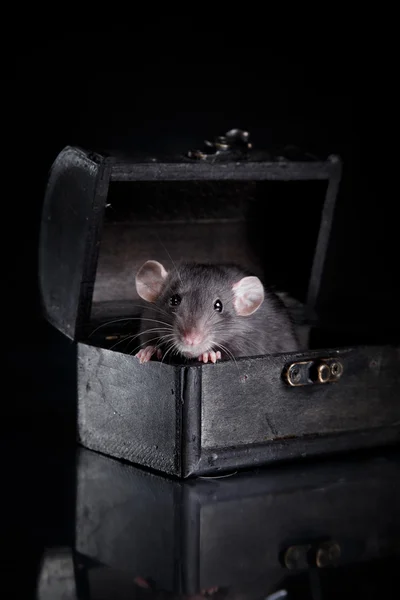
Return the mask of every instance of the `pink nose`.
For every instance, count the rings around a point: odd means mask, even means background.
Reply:
[[[195,331],[192,331],[184,333],[183,338],[184,342],[188,345],[190,345],[194,346],[200,344],[203,340],[203,336],[197,332]]]

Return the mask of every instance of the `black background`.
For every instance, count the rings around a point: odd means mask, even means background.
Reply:
[[[341,277],[327,278],[335,282],[333,288],[340,301],[349,293],[348,279],[356,273],[360,280],[366,278],[363,265],[368,259],[360,260],[360,229],[365,229],[366,214],[357,214],[355,207],[361,194],[357,180],[358,140],[353,127],[354,79],[351,60],[352,55],[343,38],[333,46],[331,38],[292,38],[289,32],[280,40],[269,40],[270,28],[261,35],[243,25],[245,36],[241,36],[240,19],[235,26],[227,22],[222,30],[212,22],[201,32],[173,19],[156,23],[142,31],[140,26],[109,31],[48,31],[39,36],[31,32],[18,47],[13,77],[6,95],[9,105],[6,127],[10,130],[10,144],[13,148],[15,179],[9,204],[13,215],[13,231],[17,246],[10,259],[18,258],[10,270],[11,310],[17,314],[25,313],[24,326],[38,323],[39,309],[36,282],[37,241],[41,207],[48,171],[58,152],[67,144],[77,144],[88,148],[177,152],[201,145],[203,141],[234,127],[248,129],[255,146],[294,144],[316,153],[340,153],[345,163],[345,174],[338,215],[340,222],[340,240],[333,245],[334,267]],[[346,226],[350,214],[354,221]],[[379,259],[374,249],[373,262]]]
[[[12,560],[24,555],[25,583],[32,582],[42,547],[51,543],[67,543],[70,534],[67,525],[72,482],[55,461],[60,440],[71,450],[74,444],[74,410],[63,405],[74,386],[71,348],[51,331],[41,319],[37,285],[37,250],[41,206],[49,168],[59,151],[69,143],[91,148],[182,152],[235,126],[249,130],[255,145],[294,143],[312,152],[339,153],[344,160],[345,168],[324,284],[324,295],[341,309],[364,310],[379,329],[394,323],[396,302],[391,263],[397,254],[397,242],[392,235],[394,196],[377,192],[371,180],[378,166],[388,173],[387,148],[377,145],[373,137],[381,122],[370,57],[361,49],[354,28],[349,40],[345,16],[327,32],[328,14],[316,26],[310,16],[307,30],[301,25],[289,30],[284,20],[239,14],[216,23],[215,14],[208,14],[205,7],[195,5],[192,20],[173,16],[145,19],[134,13],[109,29],[63,28],[65,8],[51,24],[29,22],[11,31],[3,93],[3,111],[6,159],[5,186],[3,193],[3,271],[5,279],[4,343],[7,355],[5,376],[10,385],[4,396],[2,426],[4,443],[6,496],[10,501],[8,517]],[[60,353],[49,352],[50,342],[60,344]],[[19,587],[17,565],[15,587]]]

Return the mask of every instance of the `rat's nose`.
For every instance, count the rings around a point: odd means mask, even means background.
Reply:
[[[203,340],[203,336],[198,332],[194,330],[190,330],[192,331],[188,331],[184,332],[183,337],[183,341],[188,345],[194,346],[200,344]]]

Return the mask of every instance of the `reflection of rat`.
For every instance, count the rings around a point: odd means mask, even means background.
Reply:
[[[136,277],[136,287],[138,295],[149,303],[142,316],[140,333],[141,349],[137,355],[141,363],[147,362],[156,353],[158,358],[173,354],[205,362],[217,360],[224,357],[252,356],[298,350],[298,344],[291,321],[284,304],[274,293],[266,289],[257,277],[249,275],[237,266],[223,265],[183,264],[168,273],[159,262],[149,260],[138,270]]]

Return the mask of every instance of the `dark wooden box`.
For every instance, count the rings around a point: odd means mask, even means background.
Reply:
[[[357,456],[347,461],[329,460],[263,469],[219,478],[208,477],[178,481],[134,467],[82,448],[78,453],[77,474],[75,547],[80,576],[78,584],[94,593],[95,588],[110,579],[116,583],[130,582],[133,597],[134,577],[146,578],[155,589],[190,595],[216,586],[233,590],[247,587],[246,597],[262,598],[278,589],[290,588],[290,581],[299,577],[324,577],[331,573],[340,582],[340,570],[349,571],[354,564],[360,566],[400,557],[399,541],[400,529],[400,469],[398,452],[387,452],[385,456]],[[328,543],[333,550],[330,563],[324,551]]]
[[[78,433],[80,443],[89,448],[176,476],[183,477],[270,463],[278,460],[323,454],[397,442],[400,435],[400,348],[395,346],[324,348],[210,364],[139,364],[122,335],[134,332],[136,321],[123,320],[139,315],[134,284],[134,272],[147,258],[168,262],[166,250],[174,261],[182,259],[238,262],[271,279],[304,304],[306,317],[315,321],[315,312],[341,171],[340,159],[294,161],[253,156],[240,160],[141,160],[123,161],[67,146],[57,157],[51,169],[44,204],[40,246],[40,287],[47,320],[76,344],[78,381]],[[272,262],[267,228],[282,228],[282,249]],[[305,242],[300,219],[315,220],[315,236]],[[292,184],[305,185],[310,210],[304,211],[305,198],[292,190]],[[291,269],[301,240],[302,254]]]

